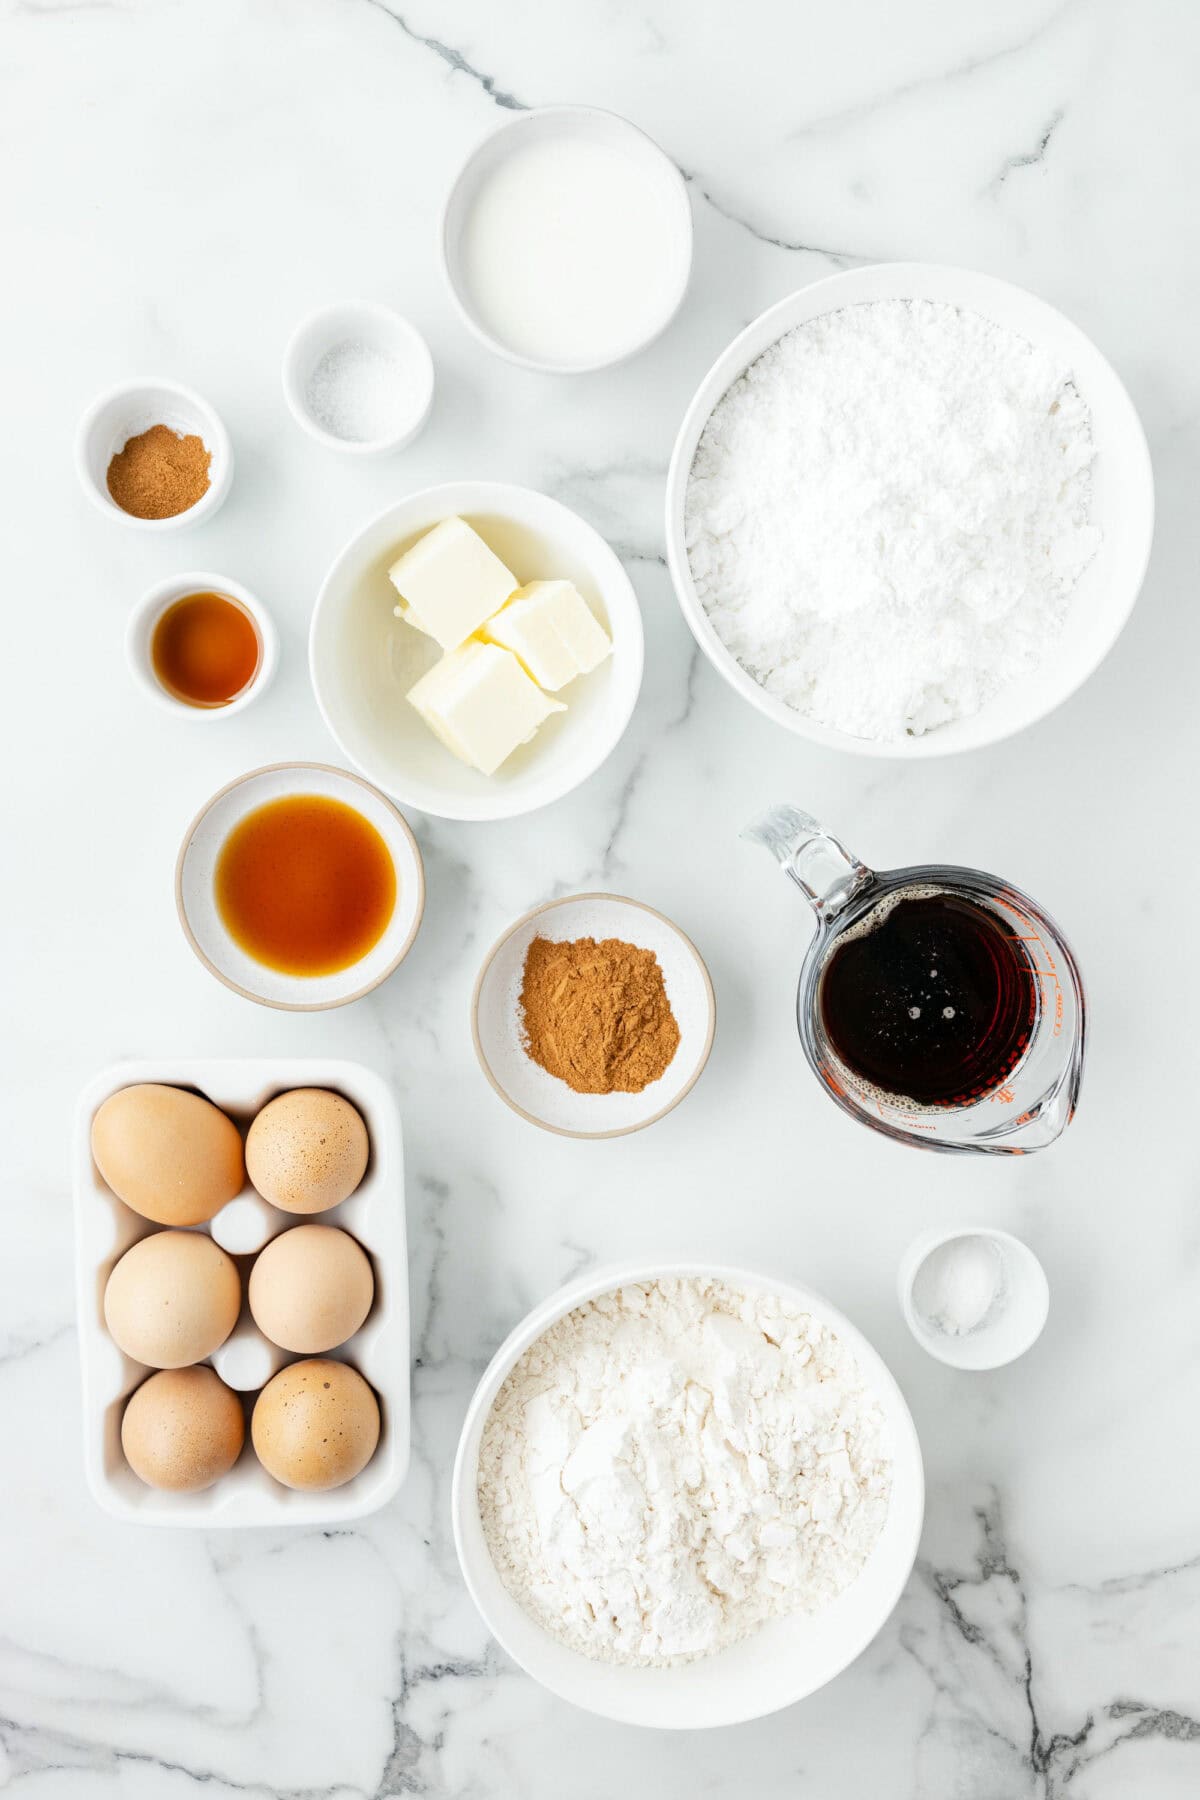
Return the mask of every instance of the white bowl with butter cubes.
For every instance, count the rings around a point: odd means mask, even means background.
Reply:
[[[463,482],[426,489],[392,505],[356,535],[335,561],[318,596],[310,633],[310,671],[320,711],[343,752],[372,782],[403,803],[435,816],[472,821],[517,817],[562,797],[592,774],[619,742],[639,693],[643,662],[642,622],[636,594],[616,554],[590,525],[558,501],[529,489],[503,483]]]

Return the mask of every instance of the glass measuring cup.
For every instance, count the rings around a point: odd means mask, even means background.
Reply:
[[[879,872],[868,869],[809,814],[791,805],[777,805],[747,827],[741,835],[768,848],[805,896],[817,917],[817,929],[801,967],[797,999],[797,1024],[806,1059],[828,1093],[848,1115],[896,1140],[939,1151],[1019,1155],[1045,1147],[1059,1136],[1073,1118],[1082,1078],[1085,1030],[1085,995],[1076,961],[1059,928],[1031,898],[997,877],[965,867],[926,865]],[[835,949],[887,898],[911,887],[965,901],[988,911],[1006,936],[1019,942],[1032,984],[1028,1037],[1018,1061],[995,1086],[965,1101],[945,1104],[918,1104],[902,1095],[887,1094],[848,1067],[832,1045],[821,1008],[821,983]]]

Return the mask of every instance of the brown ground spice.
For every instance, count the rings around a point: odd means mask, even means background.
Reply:
[[[536,1063],[580,1094],[637,1093],[664,1073],[679,1046],[680,1032],[669,1003],[659,962],[653,952],[614,938],[555,942],[539,936],[532,940],[526,954],[520,998],[527,1052]]]
[[[132,516],[143,519],[162,519],[175,516],[193,507],[209,488],[211,455],[198,434],[180,435],[159,423],[127,441],[123,449],[111,459],[107,472],[107,488],[115,503]]]

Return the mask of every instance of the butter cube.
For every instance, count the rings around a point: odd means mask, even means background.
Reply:
[[[530,740],[549,714],[567,709],[544,694],[525,672],[516,657],[500,646],[473,640],[446,654],[408,693],[407,698],[433,732],[452,753],[487,776],[492,774],[518,746]]]
[[[564,579],[536,580],[518,589],[499,612],[481,628],[482,637],[515,653],[534,680],[543,688],[555,692],[580,674],[590,672],[611,653],[611,641],[572,582]]]
[[[402,598],[395,610],[398,616],[435,639],[446,652],[458,647],[505,602],[517,587],[516,578],[465,520],[452,516],[431,529],[391,565],[387,574]]]

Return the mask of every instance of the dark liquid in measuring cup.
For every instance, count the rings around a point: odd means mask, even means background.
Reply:
[[[848,1071],[886,1096],[928,1106],[968,1105],[1004,1084],[1026,1051],[1036,1018],[1037,996],[1033,965],[1022,940],[998,913],[954,893],[918,889],[885,899],[836,946],[822,974],[818,1000],[824,1031],[837,1057]]]

